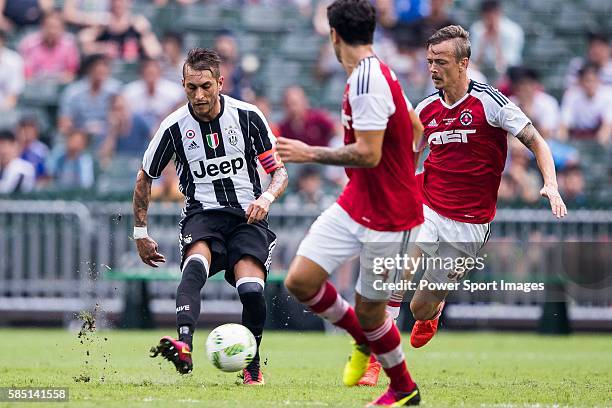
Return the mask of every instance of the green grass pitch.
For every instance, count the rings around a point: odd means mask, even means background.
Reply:
[[[207,360],[204,351],[205,331],[196,332],[194,356],[195,371],[190,375],[180,377],[168,361],[148,358],[148,349],[163,335],[173,331],[98,331],[81,344],[76,333],[60,330],[0,329],[4,345],[0,349],[0,386],[66,386],[70,388],[70,403],[9,404],[0,402],[0,406],[68,407],[166,407],[177,406],[212,407],[320,407],[361,407],[384,391],[388,381],[384,377],[377,388],[347,388],[341,385],[341,373],[349,348],[348,336],[283,332],[265,333],[262,354],[267,386],[251,388],[235,385],[236,375],[217,371]],[[422,392],[422,405],[430,407],[451,406],[507,407],[580,406],[612,406],[612,335],[576,335],[565,337],[549,337],[512,333],[453,333],[441,331],[430,344],[418,351],[409,347],[407,333],[403,338],[408,365]]]

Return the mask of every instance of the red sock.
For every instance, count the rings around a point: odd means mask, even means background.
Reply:
[[[311,311],[324,318],[334,325],[344,329],[354,338],[357,344],[367,344],[367,339],[360,325],[354,310],[337,292],[332,283],[326,281],[321,287],[315,296],[303,303],[308,306]]]
[[[401,339],[399,331],[391,318],[388,316],[384,323],[376,329],[364,332],[369,343],[370,347],[390,379],[390,386],[393,390],[403,392],[409,392],[413,390],[416,384],[413,381],[407,369],[403,352],[401,345]]]

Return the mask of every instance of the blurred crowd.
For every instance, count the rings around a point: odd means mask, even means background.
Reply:
[[[0,194],[78,190],[96,191],[98,176],[121,164],[120,158],[140,158],[162,118],[186,101],[180,81],[182,65],[187,49],[185,34],[176,23],[163,32],[137,10],[132,0],[64,0],[58,9],[53,0],[0,0],[0,114],[16,120],[0,120]],[[550,144],[559,174],[561,192],[570,203],[588,206],[586,168],[594,164],[583,157],[581,146],[610,153],[612,144],[612,51],[606,31],[585,33],[585,55],[576,55],[567,66],[564,92],[556,97],[547,93],[538,69],[524,60],[525,34],[520,21],[511,21],[499,0],[482,0],[477,18],[468,25],[472,43],[470,78],[496,86],[524,110]],[[220,30],[211,44],[197,44],[215,48],[221,56],[224,93],[256,104],[268,118],[275,134],[322,146],[343,144],[338,105],[333,112],[308,97],[308,89],[296,84],[284,88],[281,103],[271,103],[265,91],[266,84],[257,85],[257,59],[242,53],[231,30]],[[395,70],[414,106],[425,96],[434,92],[426,65],[424,43],[440,27],[457,23],[452,12],[453,0],[376,0],[379,23],[375,39],[375,52]],[[214,3],[225,7],[267,6],[296,8],[322,44],[311,73],[312,79],[324,87],[347,80],[326,38],[329,32],[325,11],[331,0],[218,0]],[[293,192],[286,196],[284,205],[295,209],[326,206],[346,180],[342,170],[315,166],[291,166]],[[510,139],[508,161],[499,192],[501,202],[531,204],[538,202],[540,181],[532,155],[515,139]],[[48,111],[51,123],[46,123],[37,110],[22,103],[27,88],[42,95],[51,86],[59,90],[55,108]],[[154,186],[153,194],[158,200],[180,201],[175,172],[170,166]],[[113,74],[118,66],[137,66],[137,78],[126,82]],[[195,3],[213,3],[193,0],[153,0],[156,6],[192,7]]]

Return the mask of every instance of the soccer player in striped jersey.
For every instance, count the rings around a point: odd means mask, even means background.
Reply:
[[[134,237],[141,260],[154,268],[165,261],[155,242],[147,233],[147,214],[152,180],[159,177],[167,164],[173,157],[179,178],[179,189],[185,196],[185,205],[180,223],[180,238],[182,278],[177,290],[176,303],[178,340],[168,336],[163,337],[152,351],[152,357],[160,354],[173,363],[182,375],[192,370],[193,335],[200,313],[200,292],[209,276],[225,269],[225,279],[236,288],[243,306],[242,324],[252,331],[257,342],[258,350],[252,361],[242,372],[244,384],[265,384],[259,362],[259,350],[266,314],[266,306],[263,294],[265,281],[271,262],[271,255],[276,243],[276,236],[268,227],[267,216],[271,203],[283,193],[288,183],[287,173],[275,150],[275,139],[263,115],[255,106],[220,94],[224,80],[219,71],[220,58],[215,51],[196,48],[190,51],[183,68],[183,86],[189,102],[171,114],[163,121],[144,154],[142,168],[138,173],[133,202],[135,220]],[[258,162],[272,177],[267,189],[263,191],[257,168]]]
[[[374,8],[368,0],[336,0],[327,9],[331,32],[331,40],[338,58],[348,75],[342,106],[345,147],[335,148],[309,146],[297,140],[279,138],[278,150],[283,160],[291,162],[314,162],[345,167],[349,182],[335,204],[322,213],[303,240],[291,265],[285,283],[292,294],[312,311],[348,332],[354,339],[353,353],[344,370],[343,381],[347,386],[359,385],[370,369],[379,366],[372,356],[376,357],[391,380],[388,390],[372,402],[372,406],[390,406],[417,405],[420,400],[419,390],[408,371],[401,345],[401,338],[394,321],[385,312],[391,291],[378,288],[376,282],[394,282],[400,273],[392,271],[381,277],[372,267],[372,260],[392,257],[403,252],[409,243],[414,241],[423,218],[421,201],[414,172],[413,138],[421,136],[422,128],[394,73],[373,54],[372,43],[376,21]],[[327,278],[343,262],[361,252],[362,256],[354,310],[338,293]],[[369,384],[376,383],[377,375]]]
[[[467,73],[470,55],[469,35],[461,26],[448,26],[436,32],[427,42],[427,61],[433,82],[438,91],[424,100],[417,106],[416,111],[425,127],[425,141],[429,144],[430,153],[425,162],[422,183],[425,221],[417,238],[417,245],[428,255],[442,258],[451,257],[476,257],[490,235],[490,223],[495,215],[497,194],[506,159],[508,133],[520,140],[535,156],[544,184],[540,193],[549,200],[553,215],[560,218],[567,214],[567,209],[558,191],[554,162],[548,145],[523,112],[496,89],[469,79]],[[412,329],[411,344],[415,347],[423,347],[435,334],[447,291],[432,291],[417,289],[410,304],[416,322]],[[423,279],[430,282],[452,283],[462,279],[466,273],[441,269],[424,271]],[[401,294],[393,294],[392,299],[401,299]]]

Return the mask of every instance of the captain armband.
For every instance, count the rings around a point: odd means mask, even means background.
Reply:
[[[284,166],[280,157],[280,156],[274,147],[273,148],[259,155],[258,156],[259,161],[264,169],[268,174],[279,168]]]

